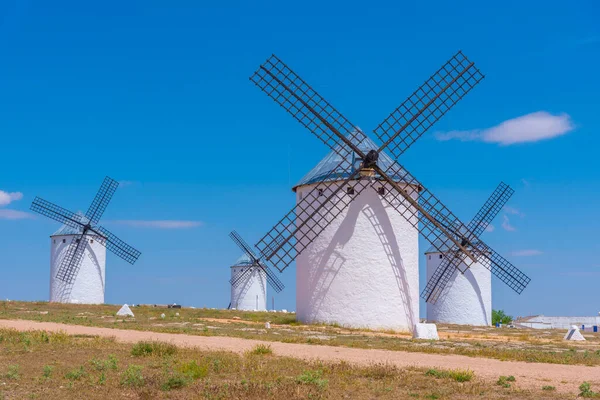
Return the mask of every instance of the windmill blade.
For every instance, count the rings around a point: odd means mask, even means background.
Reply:
[[[61,262],[56,277],[69,285],[73,283],[77,275],[81,265],[83,256],[87,245],[86,235],[84,234],[74,237],[73,238]]]
[[[249,266],[240,273],[230,279],[230,284],[234,287],[236,287],[244,280],[242,279],[253,272],[251,271],[255,268],[254,265],[250,266]]]
[[[477,237],[481,235],[505,205],[514,193],[514,190],[503,182],[501,182],[468,225],[468,229]]]
[[[515,191],[504,183],[501,182],[474,217],[469,224],[467,228],[477,237],[482,234],[487,227],[508,201]],[[434,304],[436,302],[453,275],[454,270],[453,265],[462,265],[462,259],[455,248],[450,251],[445,253],[444,259],[438,267],[422,292],[420,296],[429,303]],[[513,271],[515,276],[518,277],[521,271]],[[522,292],[525,286],[518,286]],[[453,257],[453,261],[448,259]]]
[[[460,51],[451,58],[382,122],[374,131],[376,135],[383,144],[378,151],[380,152],[385,149],[391,153],[396,159],[424,133],[481,81],[484,77],[471,61]]]
[[[364,138],[364,134],[322,97],[316,92],[309,85],[278,58],[272,54],[249,79],[274,100],[304,126],[344,159],[349,159],[351,155],[351,149],[343,145],[344,140],[360,141]]]
[[[313,191],[309,192],[256,244],[263,260],[268,261],[281,272],[289,266],[304,249],[326,228],[330,225],[332,221],[346,209],[355,197],[359,195],[370,184],[366,180],[355,180],[359,171],[355,171],[340,184],[339,181],[325,182],[318,185]],[[346,191],[350,185],[355,193],[349,197]]]
[[[410,224],[419,230],[419,221],[422,225],[420,231],[425,237],[440,253],[444,253],[449,248],[457,247],[466,257],[452,258],[451,263],[455,268],[459,268],[458,260],[468,268],[474,263],[478,261],[489,269],[517,293],[521,293],[530,281],[528,277],[476,237],[450,210],[402,166],[405,175],[402,180],[419,188],[418,202],[414,200],[396,183],[377,167],[381,176],[395,189],[383,198],[402,215]]]
[[[30,209],[35,212],[52,219],[72,228],[80,230],[84,228],[85,224],[81,222],[81,216],[50,202],[37,197],[36,197],[32,203]]]
[[[459,268],[455,266],[463,262],[459,252],[450,252],[445,255],[444,258],[428,282],[424,290],[422,291],[421,296],[427,303],[434,304],[436,303],[443,291],[449,282],[454,273]]]
[[[97,194],[86,213],[86,217],[89,219],[90,223],[94,225],[98,223],[104,212],[107,206],[119,185],[119,183],[111,178],[106,176]]]
[[[269,267],[264,264],[259,262],[258,265],[266,275],[266,277],[267,281],[274,290],[278,293],[282,291],[285,287],[283,283],[281,281],[276,275]]]
[[[248,245],[238,233],[234,230],[229,235],[230,237],[240,248],[252,261],[254,263],[258,261],[258,258],[252,249],[250,245]]]
[[[101,243],[109,250],[119,257],[131,264],[135,263],[141,254],[140,252],[117,237],[105,228],[101,226],[90,229],[90,230],[100,236],[99,242]]]

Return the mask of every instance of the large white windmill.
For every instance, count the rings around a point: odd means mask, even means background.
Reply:
[[[103,303],[105,290],[105,270],[106,248],[132,265],[137,260],[141,253],[121,240],[105,228],[97,225],[119,184],[113,179],[106,177],[93,201],[85,215],[74,213],[36,196],[30,208],[34,211],[62,223],[63,227],[51,236],[51,265],[50,288],[50,301],[69,303]]]
[[[256,245],[264,262],[283,270],[296,260],[297,296],[297,314],[300,321],[335,323],[352,327],[383,328],[411,331],[418,320],[418,257],[417,228],[439,252],[448,249],[460,254],[458,260],[451,258],[452,265],[463,263],[467,268],[477,261],[495,273],[496,266],[508,262],[486,245],[420,182],[398,163],[398,157],[483,78],[478,69],[459,51],[374,130],[381,144],[377,145],[317,93],[303,80],[273,54],[250,79],[333,151],[313,176],[296,187],[296,206],[277,223]],[[505,282],[516,280],[510,273],[504,277]],[[517,281],[520,291],[527,282]]]

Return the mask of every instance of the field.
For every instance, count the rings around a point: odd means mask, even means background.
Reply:
[[[582,380],[575,383],[542,377],[526,383],[516,372],[515,378],[470,370],[460,365],[450,368],[397,366],[387,363],[364,365],[341,362],[321,362],[280,356],[274,349],[284,345],[276,342],[310,345],[326,344],[334,348],[381,349],[421,353],[466,355],[470,357],[562,364],[559,368],[583,365],[600,365],[600,337],[586,334],[589,341],[574,345],[562,343],[563,332],[504,329],[476,329],[454,326],[439,326],[441,338],[440,342],[414,341],[406,334],[347,329],[334,326],[305,326],[296,323],[294,314],[274,313],[248,313],[236,311],[201,309],[167,309],[148,307],[134,307],[135,318],[114,318],[119,306],[93,306],[14,302],[3,302],[0,306],[0,319],[37,321],[141,331],[151,331],[210,337],[236,337],[263,341],[241,352],[208,351],[192,348],[177,347],[170,343],[152,342],[123,343],[115,339],[90,335],[71,335],[38,331],[19,332],[0,328],[0,399],[37,398],[41,399],[86,398],[206,398],[412,398],[431,399],[454,398],[573,398],[578,395],[597,398],[593,389],[600,389],[596,381],[588,388]],[[264,329],[265,321],[271,321],[271,329]]]

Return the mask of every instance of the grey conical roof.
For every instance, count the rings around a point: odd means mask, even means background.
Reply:
[[[252,261],[246,254],[244,254],[238,258],[232,267],[250,266],[253,262]]]
[[[69,235],[79,235],[83,232],[82,231],[81,229],[74,228],[70,226],[66,225],[62,225],[56,232],[51,235],[52,236]],[[81,212],[77,212],[76,214],[76,218],[83,224],[85,224],[89,221],[87,217]]]
[[[349,173],[342,169],[336,170],[342,161],[342,157],[335,151],[332,151],[324,158],[307,174],[291,189],[295,191],[297,187],[315,183],[322,181],[325,176],[332,175],[324,181],[334,181],[348,179]],[[397,163],[385,152],[380,152],[378,160],[378,166],[386,172],[393,165],[393,173],[389,174],[395,181],[399,182],[403,180],[404,172],[401,166]],[[361,151],[366,154],[371,150],[377,150],[379,146],[365,135],[363,140],[357,143],[353,140]],[[360,161],[355,153],[351,152],[348,159],[348,163],[342,163],[343,167],[349,164],[356,166],[357,168]],[[352,140],[354,135],[347,136]]]

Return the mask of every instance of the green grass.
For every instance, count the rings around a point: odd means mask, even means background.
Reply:
[[[19,365],[14,365],[14,364],[8,366],[8,370],[5,376],[6,376],[7,379],[14,380],[18,380],[20,376],[19,371]]]
[[[122,386],[130,387],[135,388],[144,386],[145,382],[145,379],[142,373],[143,366],[137,365],[129,365],[126,369],[121,376],[121,380],[120,382]]]
[[[155,341],[147,342],[149,341],[142,341],[135,344],[132,349],[131,354],[137,357],[153,356],[162,357],[167,356],[171,356],[177,353],[177,348],[175,345],[167,343]]]
[[[296,378],[296,382],[307,385],[314,385],[320,389],[324,389],[328,384],[328,380],[323,378],[323,371],[319,369],[315,370],[305,370]]]
[[[507,388],[511,387],[511,384],[508,382],[515,382],[516,380],[516,378],[515,377],[511,375],[512,376],[500,376],[496,384],[505,388]]]
[[[467,382],[472,380],[474,376],[474,372],[470,370],[458,369],[441,370],[439,369],[430,369],[426,371],[425,375],[434,377],[440,379],[451,379],[458,382]]]
[[[554,391],[556,390],[555,386],[547,385],[546,385],[542,387],[542,390],[547,391]]]
[[[273,352],[270,345],[261,344],[257,344],[250,352],[250,354],[259,355],[269,355],[273,354]]]

